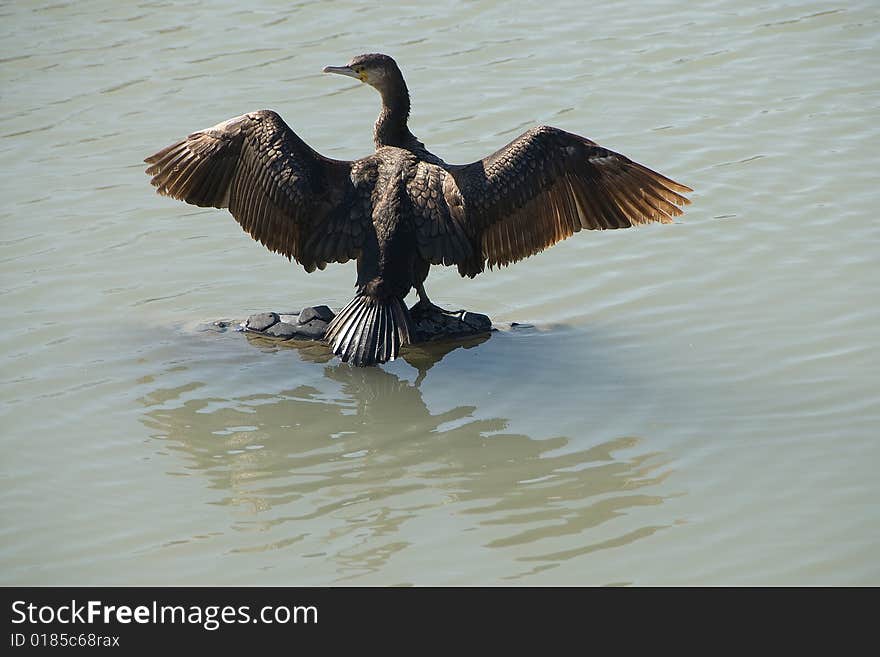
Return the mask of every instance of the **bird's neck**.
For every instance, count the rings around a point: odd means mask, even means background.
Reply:
[[[382,97],[382,109],[374,127],[374,142],[377,149],[386,146],[391,146],[410,149],[422,145],[409,130],[407,123],[410,111],[410,100],[408,90],[401,76],[397,83],[379,90]]]

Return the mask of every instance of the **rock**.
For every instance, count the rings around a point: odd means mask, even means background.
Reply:
[[[478,333],[491,331],[492,327],[492,321],[487,315],[465,311],[462,318],[462,321]]]
[[[318,340],[322,339],[326,331],[328,324],[328,322],[318,319],[314,319],[310,321],[296,326],[297,333],[299,336],[303,336],[307,339]]]
[[[224,333],[235,323],[224,320],[219,320],[209,323],[200,323],[195,326],[195,330],[199,332],[205,332]]]
[[[298,327],[296,325],[280,322],[278,322],[266,330],[265,333],[273,337],[288,339],[296,337]]]
[[[315,319],[305,324],[299,324],[283,322],[279,321],[262,333],[268,336],[284,339],[309,340],[322,340],[327,327],[327,322]]]
[[[446,314],[430,308],[426,310],[419,306],[415,306],[412,316],[417,335],[417,340],[422,342],[446,339],[459,338],[492,331],[492,323],[488,316],[481,314],[464,311],[460,314]]]
[[[245,329],[261,332],[265,331],[279,322],[279,316],[273,312],[266,312],[253,315],[249,317],[245,324]]]
[[[299,324],[304,325],[315,319],[322,320],[325,324],[330,322],[335,316],[332,310],[326,305],[321,305],[317,306],[304,308],[299,315],[298,322]]]

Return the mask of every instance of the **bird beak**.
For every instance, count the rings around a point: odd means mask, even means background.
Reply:
[[[363,81],[358,73],[348,66],[327,66],[323,68],[323,73],[333,73],[343,75],[357,79]]]

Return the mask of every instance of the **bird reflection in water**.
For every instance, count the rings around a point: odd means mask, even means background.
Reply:
[[[310,385],[219,400],[200,384],[155,388],[142,399],[147,408],[143,421],[164,451],[183,456],[188,472],[200,472],[222,496],[214,503],[233,507],[232,532],[220,527],[234,554],[285,552],[285,567],[325,573],[325,581],[352,581],[382,571],[394,555],[431,548],[430,541],[438,540],[443,550],[461,548],[465,540],[469,550],[491,550],[511,564],[507,578],[526,576],[592,551],[626,545],[673,523],[646,523],[629,517],[637,508],[663,504],[662,483],[669,473],[663,454],[640,449],[640,440],[632,437],[576,441],[563,437],[540,439],[507,431],[508,419],[482,416],[474,405],[461,405],[436,414],[425,404],[420,386],[381,369],[328,364]],[[440,344],[410,356],[425,371],[452,349]],[[332,354],[307,345],[298,347],[303,360],[329,361]],[[180,381],[180,366],[168,371],[172,383]],[[435,527],[436,537],[425,533],[425,526]]]

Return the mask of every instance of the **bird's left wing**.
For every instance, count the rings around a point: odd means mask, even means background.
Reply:
[[[308,271],[323,267],[329,262],[342,262],[358,257],[369,216],[351,179],[352,162],[334,160],[320,155],[299,138],[274,111],[262,110],[230,119],[211,128],[194,133],[145,159],[151,166],[146,170],[158,192],[197,206],[227,208],[246,231],[270,250],[296,260]]]
[[[583,229],[612,229],[653,222],[667,223],[682,212],[679,206],[690,202],[683,194],[692,189],[580,136],[547,126],[541,126],[528,131],[492,155],[468,165],[454,166],[419,165],[428,169],[423,180],[410,195],[417,210],[417,235],[422,256],[431,263],[457,264],[461,275],[473,277],[487,266],[503,266],[537,253]],[[467,248],[461,246],[462,236],[467,236]]]

